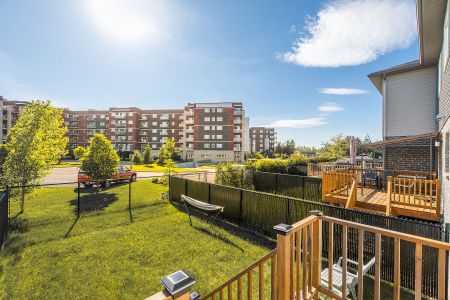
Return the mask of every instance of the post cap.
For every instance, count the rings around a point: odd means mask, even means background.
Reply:
[[[200,294],[199,296],[198,292],[195,291],[191,293],[190,296],[190,300],[199,300],[200,298]]]
[[[182,294],[182,293],[187,291],[193,284],[195,284],[196,280],[185,271],[184,270],[180,270],[178,271],[173,273],[161,279],[161,282],[166,290],[168,291],[170,295],[174,296]]]
[[[286,235],[292,230],[292,226],[291,225],[283,224],[284,223],[277,225],[273,227],[277,234]]]
[[[323,212],[319,210],[312,210],[311,212],[310,210],[310,215],[321,216],[323,216]]]

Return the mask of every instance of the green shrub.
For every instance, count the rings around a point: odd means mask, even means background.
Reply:
[[[260,159],[262,160],[257,160],[255,163],[255,170],[258,171],[262,172],[279,173],[288,173],[288,170],[289,164],[287,160],[277,159]]]
[[[151,182],[154,183],[159,183],[159,178],[157,177],[155,177],[151,179]]]
[[[244,170],[238,167],[233,165],[230,162],[216,166],[216,170],[215,183],[221,184],[229,186],[237,187],[241,188],[244,187]]]
[[[140,163],[141,165],[143,160],[141,155],[139,151],[136,151],[133,156],[132,161],[134,163],[139,165]]]
[[[288,162],[289,166],[306,166],[309,161],[309,159],[304,155],[300,153],[294,153],[289,157]]]

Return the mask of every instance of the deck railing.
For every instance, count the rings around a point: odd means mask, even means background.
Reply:
[[[274,299],[276,295],[277,287],[276,269],[277,257],[277,249],[275,249],[221,285],[201,298],[202,300],[227,299],[231,299],[235,298],[240,299],[250,299],[257,298],[261,300],[270,298]],[[256,278],[253,277],[254,273],[256,273]],[[243,282],[245,282],[245,286],[243,286]]]
[[[438,271],[437,282],[426,283],[439,286],[437,299],[446,299],[446,257],[450,249],[449,243],[429,239],[322,215],[320,211],[314,211],[312,215],[292,225],[281,224],[274,227],[277,233],[277,248],[202,298],[203,299],[254,299],[252,273],[258,270],[258,299],[315,299],[323,295],[336,299],[347,299],[351,292],[359,299],[363,299],[364,291],[364,274],[367,270],[364,262],[373,261],[373,290],[367,291],[374,294],[374,299],[385,299],[392,288],[386,285],[381,286],[381,264],[384,255],[393,255],[390,253],[382,253],[382,244],[391,240],[394,244],[393,263],[394,267],[393,290],[393,299],[400,300],[401,281],[402,245],[411,244],[415,246],[415,276],[414,291],[415,299],[422,299],[422,270],[426,259],[422,257],[424,247],[434,249],[438,257]],[[370,239],[375,241],[375,257],[367,257],[365,241]],[[264,275],[264,263],[271,261],[269,278]],[[264,297],[264,287],[265,283],[270,284],[270,297]],[[352,263],[357,265],[353,268],[349,268],[350,256],[358,257]],[[336,253],[342,255],[339,259],[341,266],[337,267],[336,263],[337,259]],[[243,278],[247,278],[246,283],[246,289],[242,283]],[[237,286],[236,295],[233,291],[234,286]],[[323,234],[328,235],[324,239]]]
[[[383,180],[384,174],[379,170],[380,185],[370,182],[376,192],[385,194],[386,215],[399,215],[434,221],[439,219],[441,215],[441,189],[440,180],[434,178],[433,172],[420,172],[420,176],[412,171],[401,171],[399,177],[387,176],[387,179]],[[336,204],[350,208],[357,208],[359,193],[357,190],[364,188],[362,173],[358,170],[337,170],[330,172],[325,172],[322,177],[322,199],[326,202],[332,204]],[[435,179],[425,179],[423,178],[433,178]]]
[[[317,164],[311,163],[307,163],[307,176],[321,177],[324,173],[332,171],[350,169],[360,169],[358,170],[367,169],[375,169],[379,170],[383,169],[383,163],[357,163],[356,165],[344,164],[343,165],[331,163],[321,163]]]
[[[424,216],[431,213],[437,218],[441,215],[441,191],[440,180],[436,179],[429,180],[425,179],[408,178],[400,177],[388,177],[388,197],[387,214],[403,214],[405,210],[413,211],[420,216]]]
[[[325,172],[322,176],[322,199],[323,199],[332,204],[339,204],[345,206],[348,200],[348,197],[352,195],[352,187],[354,187],[353,183],[356,181],[356,177],[354,175],[343,170],[331,172]]]

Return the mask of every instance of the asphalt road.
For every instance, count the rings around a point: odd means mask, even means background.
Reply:
[[[77,176],[79,168],[77,167],[64,167],[62,168],[54,168],[50,174],[46,176],[44,180],[44,184],[56,184],[69,183],[73,183],[77,182]],[[137,179],[139,180],[143,178],[163,176],[163,172],[141,172],[137,171]],[[212,172],[216,170],[212,169],[204,169],[202,171],[208,172]]]
[[[44,180],[44,184],[51,184],[72,183],[77,182],[78,167],[66,167],[62,168],[54,168],[50,174],[46,176]],[[152,177],[161,176],[164,174],[161,172],[137,172],[137,176],[138,180],[147,177]]]

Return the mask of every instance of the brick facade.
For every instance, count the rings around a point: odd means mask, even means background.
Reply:
[[[437,171],[437,161],[438,149],[434,146],[436,140],[432,139],[430,148],[430,140],[425,140],[402,143],[402,144],[389,145],[385,147],[384,160],[385,160],[384,165],[387,170],[403,170],[432,171]],[[391,137],[387,140],[398,138],[398,137],[393,138]],[[430,157],[430,151],[431,153],[431,160]]]

